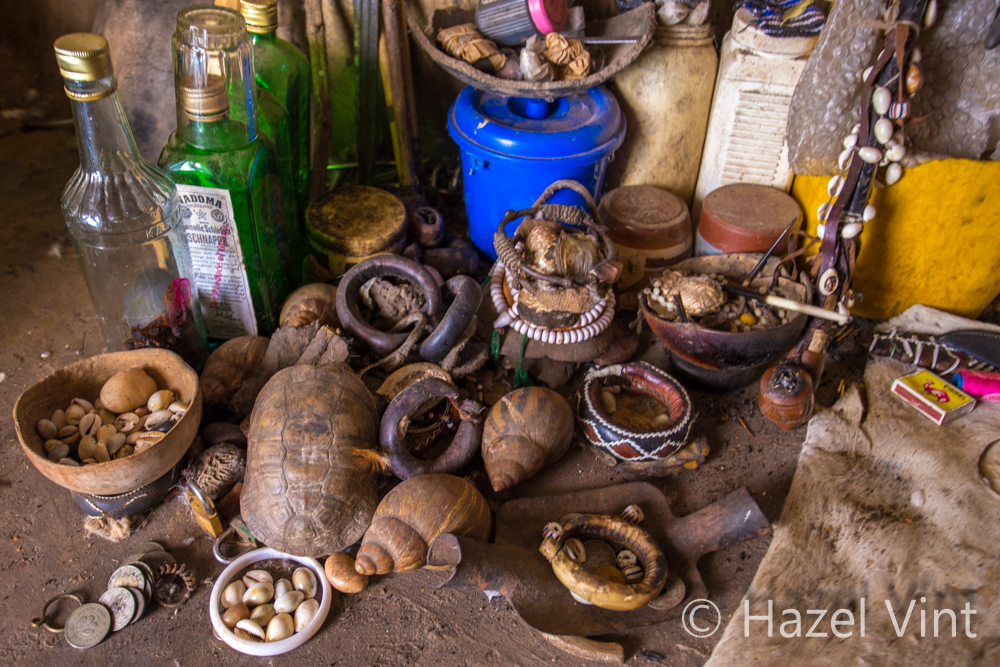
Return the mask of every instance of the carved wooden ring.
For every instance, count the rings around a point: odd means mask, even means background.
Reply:
[[[598,607],[618,611],[631,611],[646,605],[660,594],[667,580],[668,569],[665,556],[651,535],[645,530],[618,517],[608,515],[576,514],[562,524],[563,532],[557,538],[551,535],[543,539],[540,551],[551,564],[554,573],[561,583],[579,597]],[[610,581],[589,571],[571,559],[563,547],[566,542],[575,537],[602,540],[619,544],[633,551],[637,556],[644,569],[643,579],[633,584],[622,584]]]
[[[644,361],[627,364],[617,364],[589,371],[578,393],[578,417],[588,442],[620,460],[635,462],[657,461],[674,454],[682,448],[688,440],[690,429],[695,417],[690,399],[684,387],[672,376]],[[600,399],[602,384],[599,380],[612,375],[628,379],[633,390],[654,397],[667,411],[671,419],[664,426],[648,431],[634,431],[611,421],[602,406]]]
[[[387,253],[373,256],[361,261],[349,270],[338,287],[336,299],[337,314],[344,328],[368,344],[370,348],[383,357],[398,349],[407,339],[408,334],[382,332],[364,321],[358,308],[359,289],[369,280],[376,277],[393,277],[408,281],[418,287],[425,296],[426,304],[424,311],[430,319],[434,319],[441,300],[440,289],[433,277],[421,264],[401,256]]]
[[[477,313],[483,297],[482,289],[477,281],[465,275],[456,275],[444,283],[444,291],[452,295],[453,301],[441,319],[440,323],[420,346],[419,350],[421,357],[430,362],[438,363],[444,359],[461,338]]]
[[[393,474],[403,480],[422,474],[455,472],[469,463],[477,451],[481,440],[483,406],[470,400],[457,404],[458,392],[454,386],[437,378],[428,378],[407,387],[391,401],[383,416],[380,433],[381,445],[390,451],[389,467]],[[421,460],[410,454],[404,439],[399,432],[400,421],[416,413],[420,407],[435,398],[446,398],[459,414],[461,422],[451,443],[443,453],[433,460]]]

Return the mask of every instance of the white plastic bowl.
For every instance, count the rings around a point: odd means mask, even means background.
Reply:
[[[325,621],[331,605],[332,589],[325,575],[324,569],[315,559],[287,554],[268,548],[262,548],[245,553],[233,561],[218,577],[213,587],[210,600],[210,619],[216,634],[230,647],[244,654],[261,657],[280,655],[301,646],[315,634]],[[238,637],[224,625],[220,612],[220,601],[222,592],[234,578],[236,573],[254,563],[273,559],[284,559],[294,561],[312,570],[321,586],[322,596],[318,612],[306,627],[286,639],[275,642],[251,642]]]

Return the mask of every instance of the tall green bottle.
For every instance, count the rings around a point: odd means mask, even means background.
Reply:
[[[309,104],[311,77],[309,62],[303,53],[292,44],[277,37],[276,32],[278,25],[277,0],[240,0],[240,10],[245,19],[253,46],[255,75],[259,84],[274,95],[281,104],[287,109],[291,119],[291,143],[293,160],[296,170],[297,211],[301,219],[308,204],[310,176],[309,146],[310,128]]]
[[[300,284],[303,262],[308,252],[303,225],[297,199],[296,184],[297,175],[291,145],[292,132],[290,115],[276,97],[257,83],[255,87],[257,93],[258,129],[274,146],[281,185],[282,200],[285,216],[290,259],[291,263],[286,273],[292,281],[289,287],[293,289]]]
[[[176,183],[201,306],[209,338],[218,341],[244,335],[269,335],[276,327],[282,301],[289,288],[289,256],[276,153],[271,142],[258,132],[251,46],[242,17],[237,12],[219,7],[197,6],[184,9],[177,16],[177,29],[172,40],[177,106],[177,129],[167,140],[158,161]]]

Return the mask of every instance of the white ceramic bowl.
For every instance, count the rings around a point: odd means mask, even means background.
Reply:
[[[213,587],[210,600],[210,619],[215,632],[230,647],[244,654],[261,657],[280,655],[294,649],[308,641],[319,629],[325,621],[331,605],[332,589],[325,575],[324,568],[315,559],[287,554],[268,548],[261,548],[243,554],[232,562],[218,577]],[[283,640],[275,642],[254,642],[245,640],[237,636],[223,624],[220,612],[220,601],[222,592],[240,571],[254,563],[273,559],[284,559],[293,561],[312,570],[321,586],[322,595],[318,612],[306,627]]]

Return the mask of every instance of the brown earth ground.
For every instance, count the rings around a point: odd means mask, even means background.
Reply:
[[[0,516],[0,622],[0,654],[6,665],[72,665],[80,664],[155,665],[558,665],[598,664],[565,654],[525,623],[502,597],[489,601],[481,592],[435,588],[446,578],[441,572],[421,571],[375,578],[367,590],[353,597],[336,596],[331,613],[320,633],[299,650],[272,660],[244,657],[214,639],[208,618],[209,589],[223,567],[212,559],[210,540],[193,524],[185,504],[175,496],[156,509],[135,533],[118,545],[84,533],[83,516],[65,490],[47,481],[29,465],[17,441],[10,414],[19,393],[47,374],[84,357],[104,352],[104,344],[59,210],[60,191],[78,164],[72,128],[23,133],[17,121],[0,119],[0,201],[4,201],[3,232],[0,236],[0,288],[4,297],[0,333],[0,494],[6,509]],[[778,519],[794,470],[806,428],[784,433],[758,414],[755,386],[724,394],[693,393],[698,415],[697,430],[707,436],[712,451],[704,467],[675,477],[655,480],[680,516],[696,510],[745,485],[771,521]],[[46,599],[63,592],[79,592],[92,602],[104,591],[108,577],[134,547],[148,540],[158,540],[198,575],[199,587],[191,600],[176,612],[154,607],[145,617],[86,652],[72,649],[62,637],[30,626]],[[685,634],[679,619],[617,635],[629,664],[693,667],[704,663],[722,632],[702,641]],[[699,564],[711,596],[727,621],[736,608],[769,544],[767,537],[705,556]],[[577,444],[560,463],[502,497],[487,496],[493,501],[604,486],[625,478],[602,465],[590,451]],[[818,394],[821,405],[833,404],[842,379],[859,380],[865,358],[863,334],[849,336],[832,354]]]

